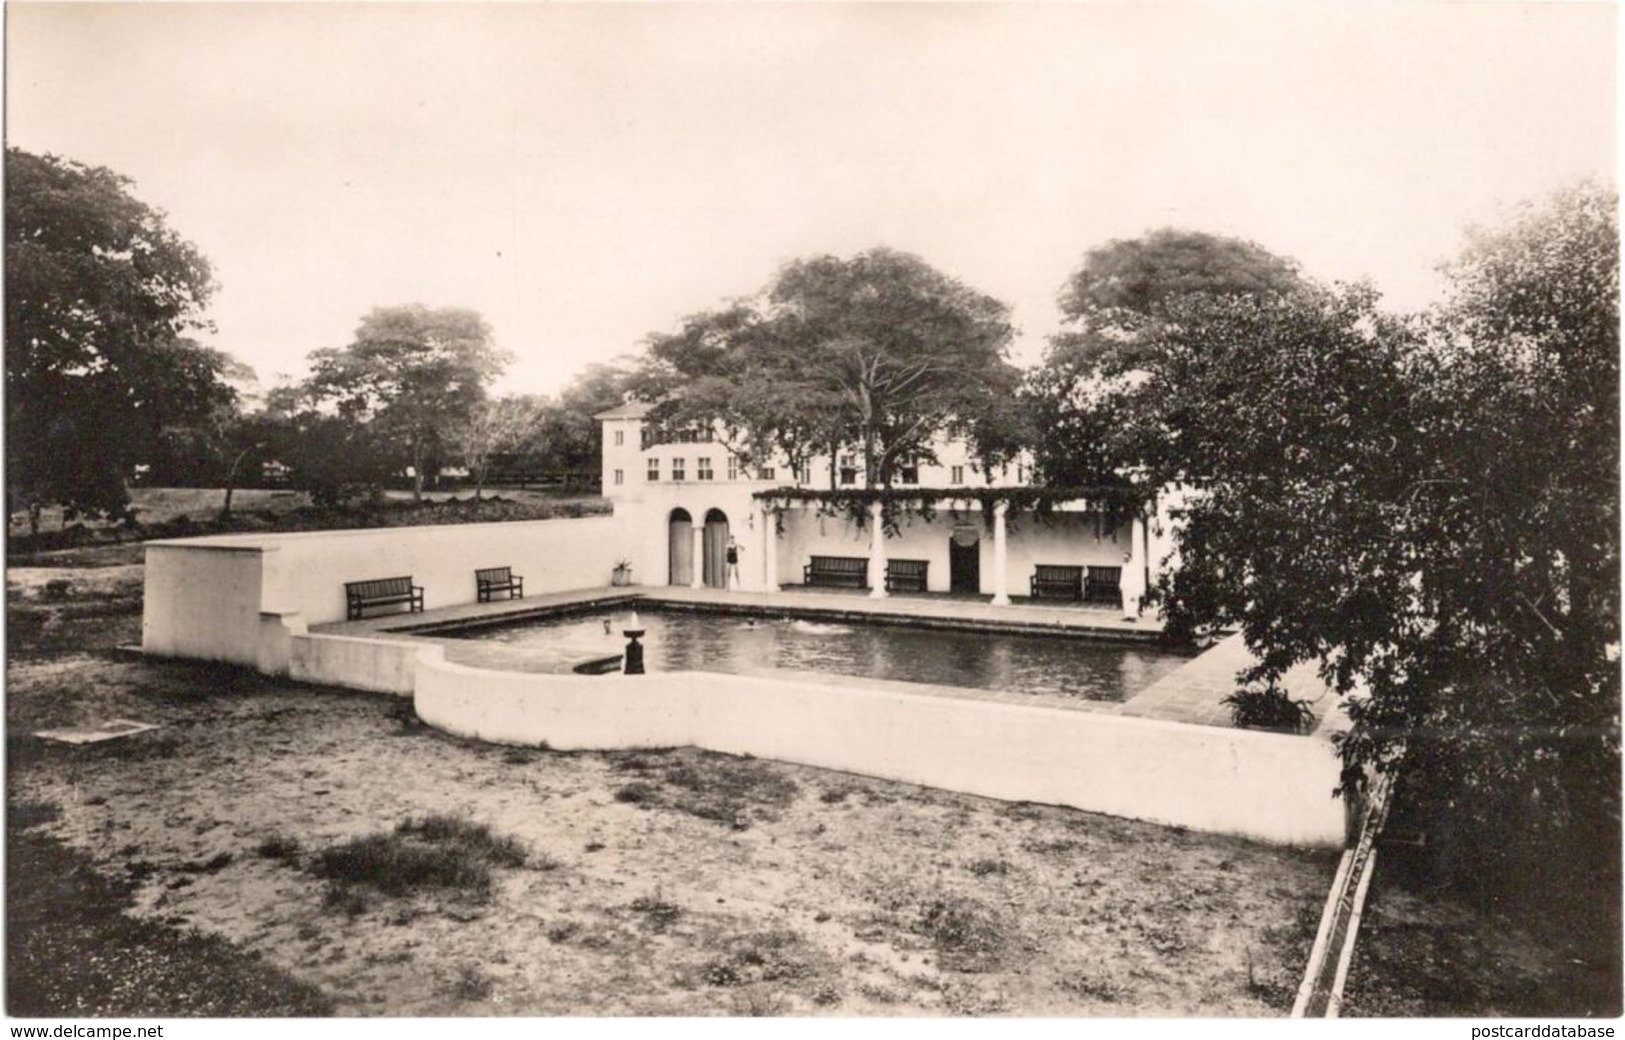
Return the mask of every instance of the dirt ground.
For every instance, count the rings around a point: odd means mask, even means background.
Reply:
[[[51,922],[58,938],[90,892],[108,891],[104,926],[85,942],[140,943],[149,953],[121,959],[105,948],[53,953],[113,968],[105,999],[80,1006],[98,1013],[308,1014],[321,1007],[356,1015],[871,1015],[1282,1016],[1290,1006],[1335,863],[1331,855],[1276,848],[1050,807],[1009,804],[802,767],[687,750],[614,754],[564,754],[459,741],[426,729],[398,699],[301,686],[231,669],[143,660],[115,650],[140,641],[140,546],[113,545],[42,554],[8,570],[8,801],[11,849],[8,922]],[[1378,874],[1343,1012],[1386,1016],[1585,1013],[1570,997],[1590,981],[1617,1003],[1618,981],[1508,924]],[[521,843],[524,865],[495,869],[489,893],[428,888],[395,895],[317,877],[324,852],[431,814],[456,817]],[[161,724],[161,729],[99,747],[69,748],[33,739],[33,730],[124,717]],[[237,978],[271,977],[255,1000],[225,1008],[188,1002],[231,953]],[[173,996],[174,1005],[119,1003],[134,990]],[[13,966],[31,937],[7,931]],[[150,950],[171,950],[157,985]],[[94,880],[57,894],[61,876]]]
[[[7,573],[12,639],[8,680],[9,802],[39,820],[28,833],[54,840],[130,890],[130,913],[146,921],[222,939],[322,991],[340,1014],[451,1015],[1278,1015],[1288,1010],[1335,861],[1328,854],[1276,848],[1050,807],[1003,803],[820,770],[687,750],[570,755],[457,741],[419,725],[400,700],[294,685],[236,670],[122,657],[114,647],[139,641],[139,567],[112,547],[32,561]],[[322,851],[430,814],[458,816],[523,844],[524,866],[497,869],[489,894],[431,888],[390,896],[371,886],[340,887],[315,875]],[[97,747],[69,748],[32,739],[32,730],[123,717],[161,724],[161,729]]]

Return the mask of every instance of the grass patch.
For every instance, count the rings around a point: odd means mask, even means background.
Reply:
[[[460,1000],[469,1001],[485,1001],[490,997],[494,989],[494,980],[478,966],[465,964],[460,966],[450,989],[451,995]]]
[[[296,861],[302,850],[301,843],[296,839],[277,835],[273,835],[260,842],[256,847],[256,853],[262,857],[283,862]]]
[[[651,896],[643,896],[636,899],[629,905],[632,910],[643,915],[645,927],[657,933],[663,933],[681,917],[682,909],[674,904],[665,901],[658,892]]]
[[[56,821],[61,815],[60,806],[55,803],[28,801],[10,805],[7,822],[11,828],[22,830],[40,826]]]
[[[370,908],[370,902],[365,891],[356,886],[330,881],[324,892],[323,909],[335,913],[341,913],[351,918],[358,917]]]
[[[495,866],[518,867],[525,865],[527,854],[524,844],[514,837],[494,835],[488,826],[448,814],[433,814],[420,819],[408,819],[397,826],[395,833],[438,845],[457,846]]]
[[[114,883],[96,872],[87,857],[38,832],[14,829],[7,836],[6,1012],[20,1017],[218,1017],[263,1016],[302,1017],[332,1014],[332,1004],[319,990],[218,937],[125,915],[131,903],[131,885]]]
[[[749,933],[728,939],[719,955],[706,962],[700,969],[700,976],[709,986],[734,987],[766,982],[781,982],[808,979],[820,974],[826,966],[822,957],[797,933],[782,929]]]
[[[950,970],[969,973],[993,971],[998,967],[1007,942],[1003,924],[992,910],[979,902],[959,896],[948,896],[928,901],[921,906],[914,930],[930,939],[937,952],[940,965]]]
[[[668,808],[744,831],[757,822],[777,820],[777,810],[792,804],[800,795],[800,787],[771,762],[684,749],[678,752],[637,752],[610,756],[611,763],[620,771],[637,777],[616,790],[614,797],[621,802],[647,808]]]
[[[405,895],[427,889],[450,890],[482,899],[490,895],[493,867],[518,867],[527,862],[525,848],[515,839],[493,835],[487,826],[446,814],[403,821],[393,833],[379,833],[358,838],[316,853],[311,869],[319,877],[350,885],[365,885],[388,895]]]

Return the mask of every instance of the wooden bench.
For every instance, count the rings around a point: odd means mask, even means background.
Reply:
[[[510,567],[476,569],[477,596],[478,602],[490,602],[494,593],[505,591],[509,594],[509,598],[523,598],[523,578],[512,575]]]
[[[868,587],[868,559],[863,557],[843,557],[811,556],[809,564],[804,566],[804,585],[848,586],[862,589]]]
[[[403,604],[407,604],[410,612],[422,612],[424,588],[413,585],[411,576],[388,578],[345,583],[348,620],[360,620],[364,610],[370,607]]]
[[[1082,600],[1084,592],[1083,583],[1084,568],[1080,566],[1040,565],[1035,565],[1035,572],[1030,581],[1030,593],[1033,599],[1048,597],[1064,598],[1076,601]]]
[[[895,559],[888,561],[885,579],[885,586],[888,591],[913,591],[924,592],[927,588],[927,580],[928,560]]]
[[[1117,604],[1121,603],[1121,584],[1122,568],[1115,566],[1089,566],[1086,573],[1083,600],[1090,603]]]

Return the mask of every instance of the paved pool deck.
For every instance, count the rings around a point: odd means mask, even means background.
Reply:
[[[777,593],[653,586],[585,588],[490,603],[469,604],[312,626],[312,632],[434,642],[445,647],[448,660],[473,667],[530,672],[564,672],[581,661],[620,652],[620,629],[628,613],[641,606],[689,607],[759,616],[781,613],[823,622],[858,621],[1033,634],[1065,633],[1125,643],[1154,644],[1162,631],[1152,616],[1130,622],[1114,608],[1017,600],[1006,606],[993,606],[987,598],[926,594],[895,594],[879,599],[857,590],[787,588]],[[1235,675],[1254,661],[1239,634],[1229,636],[1121,704],[992,692],[991,699],[1228,728],[1231,714],[1221,700],[1236,688]],[[611,620],[611,632],[605,639],[546,648],[522,648],[471,640],[448,639],[438,633],[472,625],[497,624],[525,617],[598,612]],[[1310,664],[1289,671],[1283,682],[1292,697],[1310,701],[1318,721],[1311,735],[1322,739],[1348,726],[1334,694],[1318,677]],[[894,683],[819,674],[808,681],[879,683],[921,693],[957,697],[990,697],[990,692],[914,683]]]

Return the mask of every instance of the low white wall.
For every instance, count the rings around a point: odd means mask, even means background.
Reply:
[[[145,553],[142,645],[144,652],[156,655],[185,657],[254,666],[259,664],[261,589],[264,551],[258,546],[211,546],[203,551],[185,542],[149,543]]]
[[[300,617],[307,626],[345,619],[344,582],[409,574],[423,588],[426,609],[476,601],[475,569],[505,565],[524,578],[526,595],[609,585],[614,564],[631,550],[625,519],[613,516],[521,522],[210,537],[147,544],[142,646],[147,653],[223,661],[259,667],[280,656],[263,645],[260,613]]]
[[[266,606],[297,607],[310,625],[345,619],[344,582],[410,574],[424,590],[425,609],[476,602],[475,569],[506,565],[523,578],[526,595],[608,585],[615,562],[630,553],[623,519],[611,517],[318,532],[270,536],[265,543],[276,547],[276,555],[267,557],[264,593]]]
[[[321,635],[300,634],[292,637],[288,673],[290,678],[300,681],[412,696],[419,664],[443,661],[443,648],[439,645],[404,641]]]
[[[594,677],[499,673],[442,662],[420,663],[414,704],[421,718],[445,731],[495,742],[549,746],[563,750],[693,745],[727,753],[753,755],[1010,800],[1034,801],[1281,843],[1335,847],[1343,842],[1343,806],[1330,797],[1339,771],[1331,746],[1322,740],[1073,711],[756,677],[690,673]]]

